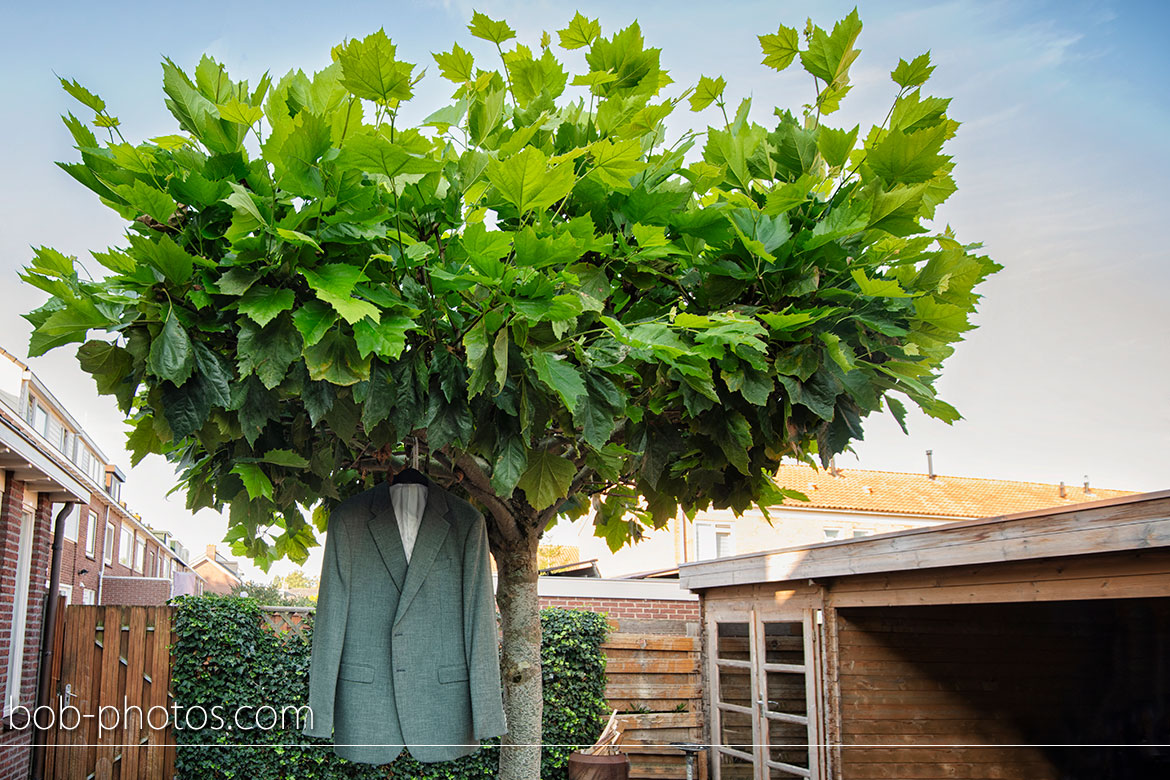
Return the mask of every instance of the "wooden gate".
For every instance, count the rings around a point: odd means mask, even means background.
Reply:
[[[166,606],[143,607],[71,605],[65,607],[55,631],[51,686],[56,724],[45,735],[45,780],[174,780],[174,743],[169,722],[169,691],[171,627],[171,608]]]

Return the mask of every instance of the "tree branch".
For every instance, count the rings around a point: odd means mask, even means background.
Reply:
[[[498,496],[492,488],[488,476],[469,454],[460,452],[454,457],[455,466],[467,477],[464,483],[469,493],[484,505],[492,515],[499,530],[505,539],[511,542],[520,541],[521,535],[514,515],[503,499]]]

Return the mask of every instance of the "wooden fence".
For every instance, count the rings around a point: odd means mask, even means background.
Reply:
[[[51,684],[53,711],[61,714],[45,734],[45,780],[168,780],[174,776],[174,746],[169,724],[171,607],[75,606],[66,606],[55,628]],[[77,716],[63,708],[67,705],[76,708]]]
[[[71,605],[64,608],[56,626],[50,688],[55,712],[68,703],[82,715],[80,727],[70,728],[72,718],[45,732],[45,780],[171,780],[174,776],[175,745],[168,722],[172,607],[140,607]],[[621,749],[631,756],[631,778],[686,778],[685,756],[670,742],[702,742],[701,686],[699,672],[699,639],[687,636],[621,633],[620,628],[602,645],[607,659],[606,697],[611,708],[618,710],[624,736]],[[313,608],[268,608],[264,612],[272,631],[302,634]],[[698,778],[706,778],[706,758],[700,755]]]
[[[702,743],[702,724],[699,638],[679,635],[642,635],[622,632],[618,631],[610,635],[603,647],[607,660],[607,681],[606,696],[611,708],[618,710],[623,733],[622,750],[631,757],[631,778],[686,778],[686,761],[683,752],[669,745],[673,742]],[[699,754],[697,778],[706,778],[706,755]]]

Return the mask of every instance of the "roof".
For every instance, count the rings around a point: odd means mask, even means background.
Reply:
[[[782,502],[785,507],[861,511],[894,514],[956,518],[981,518],[1033,510],[1076,505],[1089,501],[1134,495],[1134,491],[1093,488],[1087,494],[1083,485],[1067,486],[1063,498],[1058,484],[937,475],[932,478],[928,474],[853,469],[819,470],[802,464],[781,466],[777,473],[777,484],[804,493],[810,502],[791,499]]]
[[[957,522],[857,538],[738,555],[679,565],[682,586],[695,589],[754,583],[796,581],[918,569],[961,566],[1170,547],[1170,489],[1018,514]]]

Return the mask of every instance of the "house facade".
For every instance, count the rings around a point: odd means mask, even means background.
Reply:
[[[784,465],[777,472],[777,484],[803,493],[810,501],[789,500],[764,512],[755,506],[738,517],[729,510],[699,512],[692,521],[680,514],[663,529],[652,532],[639,543],[611,553],[604,539],[593,536],[592,516],[587,516],[565,528],[555,527],[549,540],[578,547],[580,560],[597,559],[603,577],[617,577],[673,571],[681,564],[782,547],[802,545],[933,526],[943,523],[1043,509],[1056,509],[1086,502],[1132,495],[1131,491],[1097,489],[1087,484],[1070,485],[854,469],[822,470],[803,465]]]
[[[222,595],[229,595],[234,588],[244,581],[237,562],[219,552],[216,545],[212,544],[206,546],[204,553],[191,563],[191,567],[204,581],[204,592],[216,593]]]
[[[65,520],[61,565],[60,592],[66,604],[109,604],[150,605],[163,603],[176,594],[176,572],[184,588],[201,589],[201,582],[191,583],[190,569],[185,560],[128,508],[121,495],[126,475],[106,456],[78,422],[24,363],[0,348],[0,415],[31,437],[53,462],[84,486],[88,497]]]

